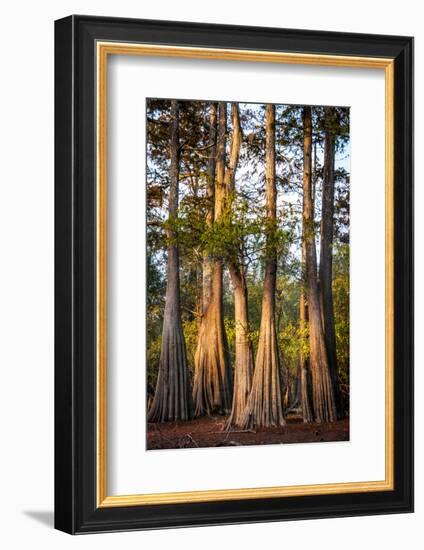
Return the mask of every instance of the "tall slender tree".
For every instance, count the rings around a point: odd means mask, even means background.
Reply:
[[[266,104],[266,141],[265,152],[266,172],[265,177],[266,199],[266,250],[265,271],[259,339],[251,391],[241,425],[245,427],[256,426],[280,426],[285,424],[282,407],[282,397],[279,360],[275,319],[275,298],[277,265],[276,250],[276,212],[277,196],[275,170],[275,105]]]
[[[148,414],[148,422],[158,422],[184,420],[191,418],[193,410],[189,372],[187,365],[186,349],[181,319],[179,268],[179,252],[174,227],[178,209],[179,161],[180,150],[179,135],[179,106],[178,101],[172,99],[171,106],[170,139],[169,147],[170,151],[169,194],[168,219],[166,234],[168,244],[167,253],[167,281],[162,336],[162,341],[158,376],[154,399]]]
[[[217,103],[211,103],[209,114],[209,136],[208,149],[206,193],[207,203],[206,224],[209,229],[213,226],[214,217],[215,176],[216,172],[216,152],[217,130]],[[213,260],[208,250],[205,250],[202,268],[202,315],[206,312],[209,304],[212,292],[212,284]]]
[[[322,202],[321,232],[320,239],[320,258],[319,271],[320,293],[322,313],[322,319],[330,373],[332,381],[337,413],[340,415],[340,397],[337,366],[335,323],[332,286],[333,272],[334,205],[334,189],[335,135],[336,115],[334,107],[326,107],[324,118],[325,131],[324,138],[324,156]]]
[[[235,350],[234,373],[234,387],[231,413],[227,423],[228,427],[241,425],[251,387],[254,360],[253,355],[253,348],[249,332],[248,295],[246,276],[245,260],[242,248],[242,243],[236,242],[235,248],[230,255],[229,268],[234,294],[235,320]],[[231,140],[229,163],[225,175],[226,185],[230,199],[235,195],[235,176],[238,163],[242,139],[242,131],[240,123],[239,109],[237,103],[232,103],[232,120],[233,130]]]
[[[330,373],[324,334],[322,323],[321,308],[318,285],[314,219],[314,205],[312,199],[312,179],[311,175],[312,169],[312,115],[310,106],[304,106],[303,111],[303,239],[305,250],[305,268],[309,323],[309,344],[310,350],[309,357],[312,380],[312,388],[314,421],[319,422],[330,422],[336,420],[336,411],[333,388]]]
[[[203,319],[200,325],[197,349],[195,356],[195,370],[193,390],[193,395],[196,415],[217,413],[228,414],[231,409],[232,385],[232,375],[229,363],[227,339],[224,326],[223,311],[223,260],[221,256],[215,256],[213,260],[211,293],[209,302],[203,315]],[[225,210],[227,192],[225,178],[226,125],[227,107],[225,102],[220,102],[218,108],[218,122],[215,183],[214,202],[214,223],[218,225],[222,222]]]
[[[300,364],[300,399],[303,421],[306,423],[312,421],[312,413],[310,401],[309,364],[309,359],[307,351],[308,341],[307,333],[308,319],[308,312],[305,289],[306,276],[305,267],[305,243],[302,241],[302,285],[300,297],[299,317],[300,321],[300,356],[299,360]]]

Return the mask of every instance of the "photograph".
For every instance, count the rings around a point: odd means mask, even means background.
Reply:
[[[146,388],[147,450],[349,441],[350,299],[350,106],[259,103],[176,98],[146,98],[146,182],[146,224],[147,270],[146,311]]]

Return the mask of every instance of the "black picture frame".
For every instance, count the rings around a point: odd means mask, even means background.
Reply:
[[[73,15],[55,22],[55,528],[72,534],[124,530],[241,523],[409,512],[413,511],[413,39],[409,37],[356,34],[300,30],[82,16]],[[384,491],[174,504],[98,508],[96,502],[96,162],[95,45],[98,40],[236,49],[247,49],[347,56],[390,58],[394,60],[394,205],[394,320],[394,491]]]

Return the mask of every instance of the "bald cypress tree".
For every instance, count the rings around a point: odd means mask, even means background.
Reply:
[[[334,310],[332,284],[333,271],[334,212],[335,158],[335,133],[337,121],[335,107],[325,107],[324,118],[324,155],[322,201],[319,275],[322,318],[329,368],[333,386],[336,408],[340,415],[340,397],[338,377]]]
[[[312,198],[312,179],[311,175],[312,169],[311,161],[312,153],[312,115],[310,106],[304,106],[303,111],[303,239],[305,254],[305,282],[308,305],[309,329],[309,358],[312,382],[313,413],[315,422],[330,422],[336,420],[336,409],[323,328],[322,324],[321,305],[318,286],[314,220],[314,206]]]
[[[229,362],[228,347],[224,325],[223,310],[223,268],[224,264],[222,256],[215,256],[212,262],[211,289],[209,302],[202,315],[195,358],[195,370],[193,390],[193,396],[196,415],[210,414],[215,413],[228,414],[231,409],[232,387],[232,375]],[[225,178],[226,127],[227,107],[226,102],[220,102],[218,108],[218,121],[214,199],[214,223],[219,224],[223,220],[227,192]]]
[[[300,402],[302,413],[302,418],[305,423],[312,421],[312,413],[310,399],[310,387],[309,364],[309,354],[306,349],[309,345],[309,341],[307,336],[308,316],[308,311],[305,288],[306,277],[305,268],[305,244],[302,242],[302,287],[300,296],[299,313],[300,335],[300,355],[299,359],[300,377]]]
[[[231,413],[227,423],[227,427],[241,425],[251,387],[254,363],[253,348],[249,332],[248,293],[246,276],[245,259],[238,243],[236,243],[236,251],[230,255],[229,268],[234,294],[235,338],[234,385]],[[239,109],[237,103],[232,103],[232,124],[233,128],[228,166],[226,170],[225,179],[229,197],[233,197],[235,192],[234,180],[239,158],[242,139],[242,130],[240,122]]]
[[[216,156],[217,134],[217,103],[211,103],[209,110],[209,130],[208,153],[206,177],[207,177],[206,186],[207,209],[206,216],[206,225],[209,229],[213,226],[214,216],[215,180],[216,170]],[[204,256],[202,267],[202,315],[206,313],[210,301],[212,290],[213,260],[206,249]],[[201,323],[205,320],[202,316]]]
[[[282,394],[275,317],[275,299],[277,262],[275,237],[276,233],[276,212],[277,196],[275,170],[275,106],[267,103],[266,108],[265,187],[266,201],[266,247],[265,270],[259,340],[255,362],[255,366],[251,390],[241,424],[245,428],[255,426],[280,426],[285,424],[282,407]]]
[[[193,410],[189,374],[184,336],[182,327],[180,301],[179,258],[179,250],[173,225],[177,217],[178,205],[179,165],[180,146],[179,141],[179,106],[178,101],[172,99],[171,106],[170,139],[169,147],[170,151],[168,224],[166,235],[168,244],[167,251],[167,278],[161,349],[156,389],[152,405],[148,413],[148,421],[155,422],[186,420],[191,418]]]

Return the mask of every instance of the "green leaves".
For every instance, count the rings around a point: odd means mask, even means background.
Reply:
[[[349,368],[350,346],[349,300],[350,289],[349,270],[349,246],[345,244],[341,244],[334,248],[333,273],[333,296],[335,320],[336,344],[337,359],[340,379],[345,386],[349,384]]]

